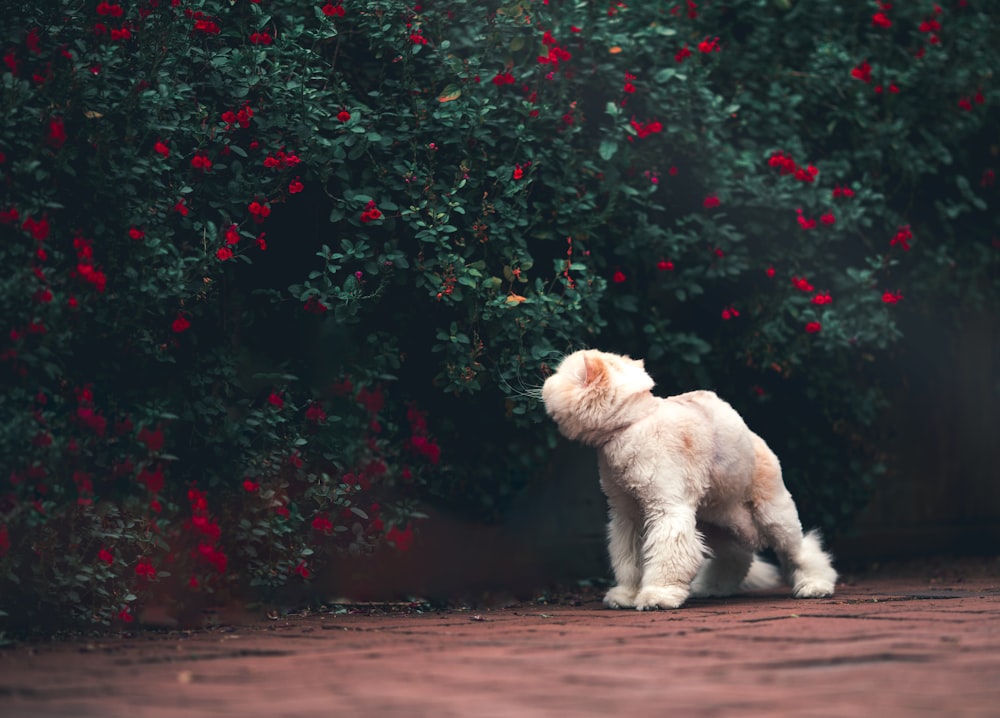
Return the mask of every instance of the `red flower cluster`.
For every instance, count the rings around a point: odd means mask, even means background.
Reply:
[[[630,72],[626,71],[625,74],[625,80],[623,88],[623,92],[627,94],[632,94],[636,92],[636,87],[631,81],[637,79],[636,76],[631,74]]]
[[[657,120],[654,120],[648,123],[643,123],[633,118],[630,123],[639,139],[643,139],[650,135],[660,133],[663,129],[662,123]]]
[[[686,0],[686,7],[687,5],[686,16],[690,19],[694,19],[698,17],[697,4],[694,0]],[[678,5],[676,5],[670,8],[670,14],[676,17],[680,15],[683,9]]]
[[[818,294],[812,298],[812,303],[818,305],[823,305],[827,304],[832,303],[832,296],[828,293],[823,294]]]
[[[296,194],[302,192],[304,189],[304,184],[298,179],[300,178],[296,178],[289,183],[288,190],[289,194]]]
[[[703,201],[703,207],[707,209],[715,208],[720,206],[721,202],[717,195],[711,195],[706,197]]]
[[[719,37],[710,38],[706,38],[699,43],[698,48],[701,53],[721,52],[721,47],[719,47]]]
[[[318,401],[314,401],[310,403],[305,412],[305,418],[309,421],[319,424],[325,422],[327,415]]]
[[[238,111],[228,110],[222,113],[220,119],[226,125],[225,130],[229,131],[237,124],[244,129],[249,127],[253,116],[253,112],[248,101]]]
[[[156,579],[156,570],[150,559],[145,557],[140,559],[135,569],[136,575],[143,576],[148,580]]]
[[[557,69],[560,62],[569,61],[572,57],[571,53],[564,49],[555,39],[550,31],[544,31],[542,42],[548,49],[546,55],[541,55],[537,57],[538,64],[547,64],[551,66],[553,70]]]
[[[273,169],[277,169],[293,167],[299,164],[301,160],[295,153],[286,153],[283,148],[272,155],[268,155],[263,162],[265,167]]]
[[[851,70],[851,76],[866,83],[872,83],[872,69],[870,65],[867,61],[863,61]]]
[[[201,151],[195,153],[190,162],[192,168],[204,171],[209,171],[213,164],[210,158],[203,152]]]
[[[965,111],[969,112],[973,110],[973,102],[976,104],[982,104],[985,102],[985,98],[981,91],[977,91],[977,93],[972,96],[965,96],[961,97],[958,103],[959,108]]]
[[[25,219],[21,226],[22,230],[31,235],[35,240],[40,242],[46,240],[50,231],[50,226],[47,218],[44,214],[40,219],[37,220],[30,216]],[[7,216],[12,217],[15,222],[18,218],[17,209],[11,208]]]
[[[721,314],[721,318],[727,321],[731,319],[736,318],[740,316],[739,312],[734,306],[730,305],[722,310]]]
[[[323,5],[321,9],[322,13],[327,17],[345,17],[345,10],[341,3],[336,4],[328,3]]]
[[[821,331],[822,327],[821,323],[817,321],[811,321],[806,324],[804,328],[806,332],[812,334],[817,333]]]
[[[251,44],[258,45],[270,45],[273,41],[273,37],[266,31],[262,32],[255,32],[249,35],[249,40]]]
[[[813,218],[809,218],[805,217],[801,208],[796,208],[797,216],[797,220],[800,226],[804,230],[809,230],[815,228],[818,222]]]
[[[515,84],[516,81],[513,75],[508,71],[500,71],[492,78],[492,83],[498,86]]]
[[[105,291],[107,280],[106,276],[100,269],[94,265],[93,243],[81,235],[77,235],[73,240],[73,246],[77,253],[77,263],[73,275],[78,276],[90,284],[101,294]]]
[[[221,529],[217,521],[213,520],[209,514],[205,492],[193,487],[187,491],[192,514],[188,527],[201,534],[206,539],[201,539],[196,554],[215,568],[218,573],[225,573],[228,561],[227,557],[223,551],[216,546],[221,534]]]
[[[364,211],[363,209],[360,218],[362,223],[366,223],[382,219],[383,215],[381,211],[378,209],[374,200],[369,200]]]
[[[882,296],[882,301],[887,304],[895,304],[899,302],[904,296],[900,293],[894,293],[889,291],[885,291]]]
[[[49,122],[48,134],[46,138],[46,143],[51,147],[56,150],[61,148],[68,138],[63,119],[58,118],[52,118]]]
[[[390,528],[386,535],[386,542],[394,546],[401,551],[407,551],[411,546],[413,539],[413,530],[411,524],[407,524],[405,530],[401,530],[394,526]]]
[[[179,311],[176,317],[171,324],[171,328],[174,333],[180,334],[189,329],[191,325],[190,321]]]
[[[832,191],[832,198],[838,198],[842,197],[849,198],[856,196],[854,192],[849,186],[844,186],[842,187],[838,185]]]
[[[333,525],[327,514],[320,514],[314,518],[311,525],[314,530],[327,535],[331,534],[333,530]]]
[[[806,278],[794,277],[791,280],[794,287],[799,290],[808,293],[814,292],[814,287],[809,282]]]
[[[674,56],[676,62],[681,63],[687,58],[691,56],[692,52],[686,43]]]
[[[897,232],[890,241],[890,246],[894,246],[899,245],[904,251],[908,251],[910,248],[909,242],[913,239],[913,235],[909,225],[905,225],[898,228]]]
[[[790,175],[800,181],[810,183],[814,181],[819,172],[815,166],[811,165],[804,167],[799,166],[791,155],[781,151],[775,151],[768,160],[769,167],[778,169],[781,175]]]
[[[253,220],[258,223],[262,223],[270,214],[271,210],[269,205],[265,203],[263,204],[255,199],[248,206],[248,210]]]
[[[303,309],[307,312],[317,314],[322,314],[328,311],[328,307],[315,296],[310,296],[304,303]]]
[[[185,9],[184,13],[187,18],[195,20],[193,30],[196,32],[201,32],[207,34],[220,34],[221,28],[215,19],[201,11],[192,11],[189,9]]]

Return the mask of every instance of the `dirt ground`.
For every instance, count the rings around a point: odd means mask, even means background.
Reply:
[[[678,611],[645,613],[603,609],[597,589],[579,588],[488,608],[468,606],[434,610],[425,604],[335,605],[323,610],[195,631],[150,632],[13,645],[0,651],[0,716],[170,717],[175,716],[505,716],[666,715],[689,716],[1000,716],[1000,558],[957,561],[940,560],[879,567],[843,578],[833,599],[799,601],[778,590],[732,598],[693,601]]]

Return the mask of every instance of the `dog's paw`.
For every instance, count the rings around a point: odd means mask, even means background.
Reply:
[[[634,608],[637,589],[624,586],[615,586],[608,591],[603,599],[603,603],[608,607],[613,609],[628,608]]]
[[[688,589],[678,586],[652,586],[642,588],[635,597],[635,606],[636,610],[673,609],[680,607],[685,601],[689,594]]]
[[[825,598],[833,595],[835,588],[834,582],[824,579],[809,578],[811,579],[802,579],[796,582],[793,588],[793,596],[800,599],[815,598]]]

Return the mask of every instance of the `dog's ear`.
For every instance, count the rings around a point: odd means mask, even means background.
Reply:
[[[584,354],[584,378],[583,382],[585,386],[596,386],[606,383],[608,379],[608,368],[607,364],[599,354]]]

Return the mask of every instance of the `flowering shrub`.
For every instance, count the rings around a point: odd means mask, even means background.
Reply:
[[[0,607],[23,622],[51,613],[72,621],[129,622],[150,599],[196,603],[207,594],[311,580],[331,552],[411,546],[419,498],[429,494],[489,513],[545,466],[556,436],[530,392],[566,350],[592,344],[645,356],[665,391],[714,386],[770,431],[803,506],[830,526],[851,515],[875,470],[863,439],[880,406],[877,360],[901,335],[897,316],[955,295],[977,302],[996,297],[996,192],[987,129],[996,126],[997,11],[988,2],[912,3],[607,2],[307,2],[288,0],[144,0],[132,3],[61,1],[9,10],[2,37],[0,158],[1,380]]]

